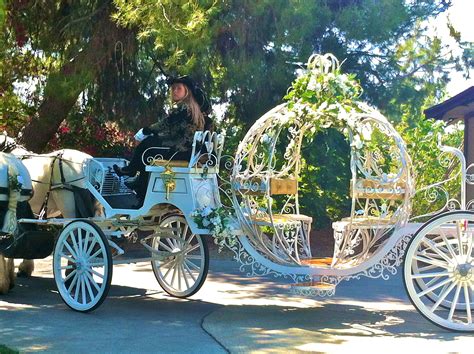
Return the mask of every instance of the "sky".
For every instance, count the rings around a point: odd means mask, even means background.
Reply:
[[[453,47],[453,49],[457,48],[455,41],[449,36],[449,32],[446,24],[448,17],[456,30],[461,33],[461,40],[464,41],[474,42],[474,0],[453,0],[453,4],[447,12],[440,15],[428,23],[432,31],[440,37],[444,43]],[[474,70],[470,70],[470,79],[464,78],[461,73],[453,72],[451,81],[448,85],[447,88],[449,96],[455,95],[474,85]]]

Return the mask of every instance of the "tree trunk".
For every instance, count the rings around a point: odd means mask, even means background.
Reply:
[[[48,78],[45,89],[43,102],[41,103],[37,113],[25,127],[22,133],[21,142],[27,149],[36,152],[42,152],[48,143],[57,131],[61,123],[67,116],[76,103],[79,96],[84,90],[98,75],[102,69],[111,58],[115,49],[115,42],[123,36],[126,30],[118,28],[116,24],[111,21],[109,8],[105,8],[97,17],[94,30],[90,40],[74,58],[65,62],[58,72],[51,73]]]

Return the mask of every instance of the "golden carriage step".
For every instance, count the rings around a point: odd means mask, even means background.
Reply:
[[[329,268],[331,265],[333,261],[333,257],[324,257],[320,258],[313,258],[305,259],[301,260],[301,264],[316,268]]]
[[[290,290],[292,294],[304,296],[318,296],[322,297],[327,296],[333,296],[335,293],[336,285],[319,280],[311,280],[313,281],[302,282],[296,283],[291,285]]]

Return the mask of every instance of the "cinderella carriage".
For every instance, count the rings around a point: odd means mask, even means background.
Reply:
[[[456,148],[442,147],[447,153],[453,153],[462,163],[461,200],[454,212],[444,205],[439,211],[425,214],[425,223],[415,222],[411,213],[415,189],[411,160],[403,140],[388,120],[376,110],[359,101],[360,89],[351,77],[341,73],[338,61],[331,55],[314,55],[308,62],[307,71],[295,81],[285,103],[276,107],[257,120],[240,143],[230,165],[221,161],[224,136],[208,132],[196,132],[191,161],[165,161],[156,156],[147,160],[148,187],[143,207],[132,210],[120,201],[130,194],[122,179],[113,173],[112,164],[125,164],[124,160],[94,158],[84,164],[86,187],[103,207],[105,215],[84,219],[51,218],[47,219],[21,218],[19,224],[57,225],[61,228],[55,242],[53,261],[55,281],[62,299],[74,310],[86,312],[97,308],[106,297],[111,281],[113,264],[150,261],[159,284],[172,296],[187,297],[197,292],[206,278],[209,258],[205,235],[211,235],[216,243],[231,249],[247,275],[274,275],[292,279],[291,292],[307,296],[333,296],[340,281],[365,277],[388,279],[403,264],[405,286],[412,303],[423,316],[441,327],[459,331],[474,331],[471,309],[474,304],[473,243],[474,214],[467,210],[465,199],[466,168],[463,156]],[[302,144],[320,130],[336,128],[348,139],[350,147],[350,215],[333,223],[334,249],[332,257],[312,257],[311,232],[312,217],[301,213],[298,192],[304,160],[301,155]],[[135,240],[149,253],[148,257],[128,258],[121,244],[123,240]],[[227,179],[222,177],[221,165],[229,167]]]

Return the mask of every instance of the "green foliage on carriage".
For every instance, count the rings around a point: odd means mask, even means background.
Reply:
[[[407,113],[403,115],[401,122],[395,127],[400,133],[406,143],[409,154],[412,158],[412,164],[415,177],[417,192],[413,198],[413,204],[412,216],[414,217],[434,212],[443,208],[447,201],[446,193],[452,198],[460,200],[460,190],[461,180],[460,171],[461,167],[459,161],[451,155],[443,154],[437,145],[437,137],[440,133],[444,145],[462,148],[463,137],[464,131],[462,126],[456,125],[447,130],[444,122],[431,119],[419,119],[415,125],[410,124],[411,120]],[[434,188],[424,191],[423,188],[443,181],[447,181],[439,185],[444,189],[444,193],[440,188]]]

